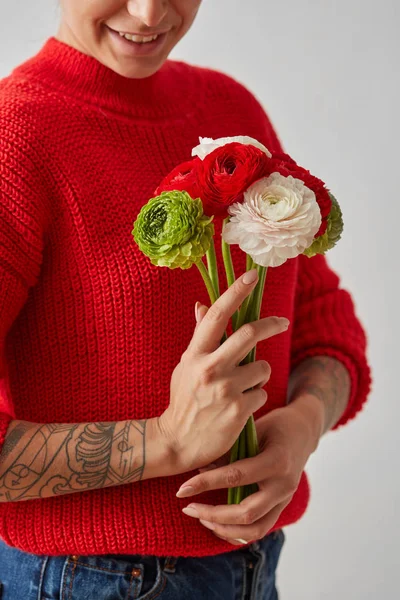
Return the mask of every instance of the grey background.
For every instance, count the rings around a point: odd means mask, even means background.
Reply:
[[[374,371],[374,389],[363,412],[355,421],[338,431],[327,434],[306,467],[311,480],[312,501],[306,514],[299,523],[286,528],[287,540],[278,571],[278,582],[282,600],[369,600],[398,598],[399,544],[400,524],[399,445],[398,426],[400,418],[397,369],[399,321],[398,266],[399,190],[398,141],[400,136],[399,101],[399,0],[289,0],[282,2],[259,0],[204,0],[195,24],[170,56],[226,71],[249,87],[262,103],[275,126],[286,150],[301,164],[326,181],[342,206],[345,222],[343,241],[329,254],[329,262],[341,276],[343,285],[353,293],[359,315],[367,329],[370,343],[369,354]],[[37,50],[48,36],[55,33],[58,15],[56,0],[1,0],[0,35],[0,78]]]

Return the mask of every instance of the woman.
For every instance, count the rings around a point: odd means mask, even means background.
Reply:
[[[200,137],[252,136],[275,152],[283,149],[259,101],[238,81],[218,71],[167,59],[172,48],[190,29],[202,0],[62,0],[59,30],[37,52],[0,82],[0,341],[0,578],[4,600],[34,599],[247,598],[276,599],[275,573],[284,538],[283,527],[300,519],[308,505],[309,489],[304,467],[324,431],[342,426],[360,410],[369,392],[370,372],[366,357],[366,339],[349,293],[339,288],[339,279],[322,256],[294,259],[269,272],[261,319],[251,327],[239,330],[220,346],[219,341],[233,312],[257,284],[257,272],[250,271],[226,289],[211,310],[207,310],[207,293],[197,269],[173,270],[154,267],[132,242],[132,224],[163,176],[190,156]],[[251,413],[255,413],[261,452],[257,458],[228,465],[229,450]],[[236,506],[226,506],[226,487],[257,481],[260,491]],[[245,273],[245,255],[236,246],[231,249],[237,274]],[[237,366],[257,341],[258,359],[253,365]],[[222,219],[215,218],[216,240],[221,233]]]

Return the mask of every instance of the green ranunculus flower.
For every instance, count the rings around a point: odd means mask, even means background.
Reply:
[[[328,217],[327,229],[325,233],[314,240],[314,242],[302,253],[310,258],[318,254],[324,254],[329,250],[335,246],[341,237],[343,230],[343,223],[342,212],[339,204],[335,197],[329,192],[329,195],[332,201],[332,207]]]
[[[143,206],[134,224],[134,228],[131,232],[141,251],[150,258],[152,264],[172,268],[188,269],[195,263],[200,261],[210,247],[214,231],[213,216],[208,217],[203,214],[203,206],[200,198],[193,199],[186,191],[179,191],[173,190],[163,192],[159,195],[150,199],[148,203]]]

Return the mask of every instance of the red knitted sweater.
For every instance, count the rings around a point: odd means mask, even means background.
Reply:
[[[11,418],[41,423],[82,422],[151,418],[161,414],[169,404],[170,377],[195,328],[194,302],[210,303],[198,269],[183,270],[154,267],[134,243],[130,230],[142,205],[147,202],[160,180],[177,164],[189,159],[199,137],[253,136],[272,150],[282,150],[278,137],[260,102],[245,86],[222,72],[169,59],[155,75],[143,80],[126,79],[94,59],[52,37],[33,55],[0,82],[0,450]],[[232,550],[232,546],[180,511],[188,500],[176,498],[176,491],[193,473],[35,500],[0,503],[0,535],[6,543],[32,553],[53,555],[123,553],[192,556],[212,555]],[[259,344],[256,357],[269,360],[273,373],[266,387],[270,400],[255,416],[285,404],[289,370],[307,356],[320,354],[336,357],[348,367],[352,383],[350,403],[338,426],[347,422],[360,410],[371,388],[371,373],[366,355],[367,339],[350,294],[339,287],[339,278],[321,255],[311,259],[301,256],[268,271],[261,316],[278,315],[291,319],[289,331]],[[273,529],[293,523],[303,515],[309,500],[308,480],[304,472],[297,491]],[[225,489],[197,495],[196,500],[213,504],[226,503]],[[231,247],[237,275],[245,270],[245,255],[235,246]],[[215,218],[217,258],[222,266],[219,239],[223,221]],[[220,270],[222,292],[226,289],[224,271]]]

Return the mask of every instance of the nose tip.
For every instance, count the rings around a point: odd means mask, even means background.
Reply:
[[[168,11],[168,0],[136,0],[127,2],[127,9],[130,15],[139,19],[150,28],[158,27],[159,25],[166,15]]]

